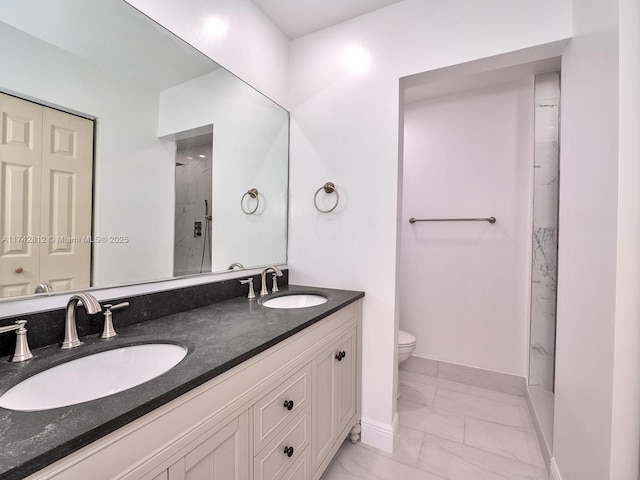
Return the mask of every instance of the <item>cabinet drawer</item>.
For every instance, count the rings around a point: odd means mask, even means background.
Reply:
[[[311,451],[310,447],[307,447],[291,467],[285,473],[280,480],[311,480]]]
[[[310,430],[310,419],[309,408],[305,407],[284,429],[281,433],[274,438],[254,459],[254,480],[271,480],[280,479],[297,461],[302,456],[308,455],[308,451],[307,447],[310,442],[309,436]],[[288,453],[284,452],[287,448]],[[291,478],[299,478],[295,476]]]
[[[254,406],[254,453],[259,453],[277,434],[282,427],[299,412],[309,404],[311,375],[310,374],[310,364],[306,366],[287,378],[258,401]]]

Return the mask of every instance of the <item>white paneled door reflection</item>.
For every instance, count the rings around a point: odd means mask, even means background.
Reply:
[[[32,294],[39,283],[49,283],[55,291],[83,288],[90,285],[92,188],[93,152],[93,121],[0,93],[0,296],[5,297]]]

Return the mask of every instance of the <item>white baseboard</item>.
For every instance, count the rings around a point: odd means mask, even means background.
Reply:
[[[399,418],[396,412],[393,423],[390,425],[363,418],[361,420],[361,428],[362,426],[361,439],[362,443],[379,449],[389,453],[392,453],[394,449],[394,441],[398,427]]]
[[[538,441],[545,463],[548,472],[550,472],[550,464],[552,456],[553,415],[554,405],[554,393],[546,391],[539,387],[527,386],[525,390],[525,397],[531,413]]]
[[[550,467],[550,480],[562,480],[562,477],[555,461],[555,458],[551,458]]]
[[[397,412],[396,411],[394,418],[393,424],[392,425],[394,442],[393,443],[393,448],[392,452],[394,452],[397,445],[398,440],[399,422],[399,416]]]

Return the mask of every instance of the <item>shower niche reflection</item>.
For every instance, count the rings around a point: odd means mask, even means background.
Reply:
[[[213,135],[209,133],[176,141],[175,172],[175,213],[174,246],[174,276],[180,276],[211,272],[212,260],[212,220],[213,150],[212,145]]]

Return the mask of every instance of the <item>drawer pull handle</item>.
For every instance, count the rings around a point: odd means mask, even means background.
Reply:
[[[346,352],[342,351],[340,352],[339,352],[335,355],[335,359],[339,361],[346,357]]]
[[[291,400],[285,400],[284,403],[284,408],[285,408],[290,411],[292,410],[294,406],[294,402]]]
[[[285,446],[284,449],[284,453],[289,457],[291,457],[292,456],[294,452],[294,448],[293,447],[289,447]]]

